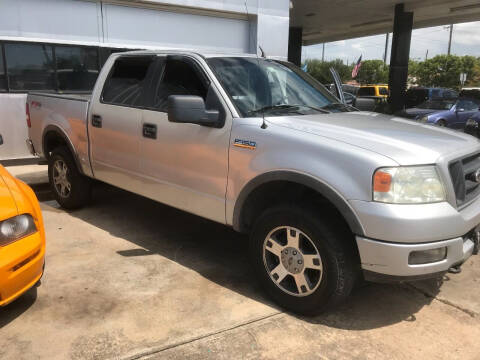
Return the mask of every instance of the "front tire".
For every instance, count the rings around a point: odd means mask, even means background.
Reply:
[[[56,200],[64,209],[75,209],[83,206],[90,200],[91,187],[91,183],[90,179],[81,174],[78,170],[74,160],[69,150],[64,147],[60,147],[53,150],[49,158],[48,167],[48,171],[50,186]]]
[[[254,225],[250,240],[250,254],[255,272],[262,286],[275,302],[283,307],[296,313],[311,315],[319,313],[338,304],[348,297],[356,281],[358,265],[350,239],[352,235],[344,223],[317,213],[312,209],[288,206],[280,206],[266,210]]]

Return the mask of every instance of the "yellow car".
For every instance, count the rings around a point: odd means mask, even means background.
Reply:
[[[388,85],[363,85],[365,86],[361,86],[357,93],[358,98],[359,97],[382,97],[387,98],[389,94],[389,90]]]
[[[36,284],[40,279],[43,273],[45,254],[45,237],[44,226],[39,204],[35,194],[29,186],[10,175],[6,169],[0,165],[0,306],[4,306],[10,303]]]

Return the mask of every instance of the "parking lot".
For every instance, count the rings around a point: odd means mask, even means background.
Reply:
[[[33,185],[41,202],[47,235],[46,271],[41,285],[7,307],[0,309],[0,359],[109,359],[205,358],[326,359],[423,358],[480,359],[480,257],[471,257],[459,275],[448,274],[438,280],[396,285],[365,284],[356,290],[349,301],[336,310],[313,318],[300,317],[284,312],[267,299],[256,283],[248,264],[246,238],[223,226],[129,193],[100,184],[95,187],[90,207],[67,213],[52,199],[46,184],[46,168],[38,165],[8,168],[13,174]]]

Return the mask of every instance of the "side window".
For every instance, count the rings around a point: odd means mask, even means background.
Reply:
[[[53,49],[51,45],[35,44],[11,43],[7,43],[4,45],[7,68],[7,74],[9,81],[10,90],[22,91],[35,90],[55,90],[55,65],[53,59]]]
[[[149,71],[153,67],[154,61],[154,57],[148,56],[126,56],[121,57],[116,60],[110,73],[104,85],[102,96],[102,102],[109,104],[119,105],[124,106],[139,107],[143,106],[144,92],[144,88],[148,85]]]
[[[478,110],[479,106],[474,102],[470,100],[466,100],[464,103],[464,107],[465,111],[471,111]]]
[[[375,88],[373,87],[361,87],[359,90],[357,95],[360,96],[375,96]]]
[[[158,81],[153,88],[153,108],[158,111],[167,112],[167,103],[169,95],[194,95],[199,96],[206,100],[208,87],[205,80],[201,76],[196,68],[191,63],[180,58],[167,58],[164,69]]]

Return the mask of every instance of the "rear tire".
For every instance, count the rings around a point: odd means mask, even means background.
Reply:
[[[52,151],[51,155],[48,162],[48,171],[50,186],[56,200],[64,209],[74,209],[82,207],[89,201],[91,192],[91,183],[90,179],[80,173],[77,168],[76,164],[69,150],[65,147],[58,147]]]
[[[296,313],[311,315],[320,313],[339,304],[348,297],[354,286],[357,278],[359,265],[350,239],[353,235],[343,222],[336,220],[330,216],[320,214],[313,209],[288,206],[284,205],[266,210],[259,218],[254,226],[250,241],[250,254],[255,272],[262,286],[275,302],[281,306]],[[298,244],[297,248],[291,244]]]

